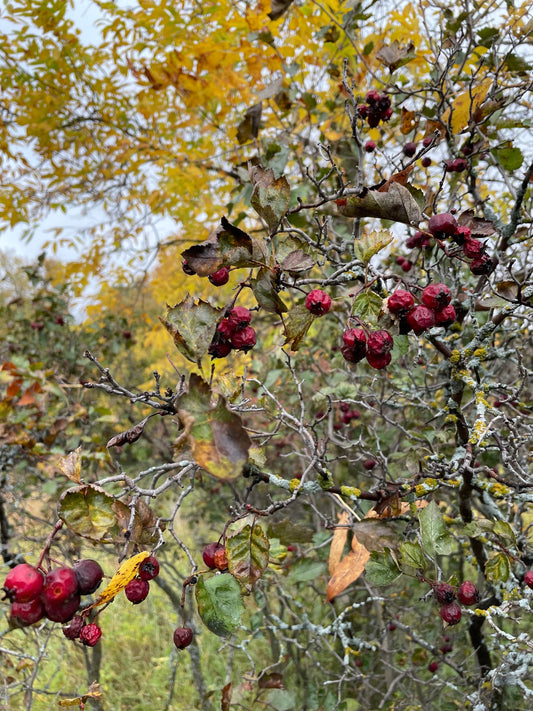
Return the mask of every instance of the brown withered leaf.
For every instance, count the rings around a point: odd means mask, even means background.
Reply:
[[[401,123],[401,133],[405,135],[416,129],[418,125],[419,121],[415,111],[411,111],[406,109],[402,106]]]
[[[405,187],[408,183],[408,179],[410,174],[414,168],[414,165],[410,165],[401,171],[390,176],[391,177],[387,180],[377,188],[379,192],[388,192],[392,183],[396,183]]]
[[[370,557],[370,552],[357,539],[354,534],[352,541],[352,550],[345,556],[341,559],[327,585],[326,596],[329,603],[352,583],[358,579],[364,570],[366,563]]]
[[[395,40],[389,45],[382,45],[377,51],[375,55],[377,59],[389,69],[390,73],[392,73],[398,68],[410,62],[415,56],[415,46],[413,42],[410,42],[402,47],[398,41],[399,40]]]
[[[129,540],[132,544],[140,546],[153,546],[157,541],[159,537],[159,531],[165,531],[165,525],[162,521],[158,523],[158,518],[151,509],[148,504],[141,500],[136,502],[132,520],[132,511],[128,503],[116,499],[113,504],[113,509],[116,519],[121,531],[121,535],[118,541],[124,541],[124,532],[130,529]]]
[[[357,196],[351,195],[344,199],[337,201],[338,210],[341,215],[348,217],[374,217],[416,226],[422,219],[422,213],[418,204],[410,192],[408,188],[396,182],[391,182],[387,192],[365,189]]]
[[[480,217],[476,217],[473,209],[469,209],[461,213],[457,220],[459,225],[468,227],[471,231],[473,237],[480,239],[491,235],[496,232],[493,222]]]
[[[81,481],[80,475],[81,471],[82,448],[80,445],[77,449],[70,453],[65,457],[60,458],[57,464],[60,471],[71,480],[80,485]]]
[[[311,269],[316,261],[312,257],[301,250],[294,250],[287,255],[283,260],[280,265],[281,270],[292,273],[299,273]]]
[[[262,111],[262,102],[260,102],[249,108],[245,113],[244,117],[239,124],[237,128],[237,140],[240,145],[246,143],[252,139],[258,137],[260,127]]]
[[[130,444],[135,442],[142,436],[144,429],[149,417],[147,417],[129,429],[116,435],[109,440],[106,445],[107,448],[118,446],[122,446],[125,444]]]
[[[335,529],[330,549],[328,566],[330,575],[333,575],[341,560],[348,534],[348,528],[349,514],[345,511],[341,511],[338,515],[338,523]]]
[[[187,262],[188,266],[199,276],[204,277],[214,273],[223,266],[243,267],[252,265],[253,245],[252,238],[245,232],[229,222],[226,217],[221,217],[221,223],[208,239],[183,251],[181,255]]]
[[[276,672],[274,672],[269,674],[261,676],[259,679],[258,684],[259,688],[264,689],[284,689],[283,678],[283,674]]]
[[[230,682],[224,686],[222,690],[221,703],[221,711],[230,711],[232,695],[232,682]]]
[[[82,704],[86,704],[91,699],[102,699],[102,692],[100,684],[97,682],[93,682],[89,687],[86,693],[79,697],[62,699],[58,701],[58,706],[63,708],[68,707],[78,706],[78,708],[83,708]]]
[[[268,17],[273,21],[279,19],[287,11],[291,4],[292,4],[293,0],[271,0],[271,10],[268,14]]]

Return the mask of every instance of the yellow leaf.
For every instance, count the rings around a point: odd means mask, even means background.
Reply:
[[[60,458],[57,464],[58,467],[61,472],[70,479],[78,484],[81,484],[80,472],[81,474],[81,466],[82,448],[80,445],[77,449],[70,453],[65,457]]]
[[[79,706],[81,709],[81,705],[86,703],[87,700],[92,699],[102,699],[102,694],[100,684],[93,682],[87,691],[87,693],[80,697],[63,699],[58,702],[58,706],[63,707]]]
[[[451,109],[447,109],[442,116],[442,120],[444,124],[448,125],[451,112],[451,128],[453,133],[457,133],[466,127],[473,113],[481,104],[484,100],[492,84],[492,78],[486,78],[480,82],[477,86],[471,87],[456,98],[452,105]]]
[[[139,568],[142,562],[150,555],[148,551],[144,551],[124,561],[107,586],[100,594],[97,600],[88,609],[105,604],[113,600],[116,595],[123,590],[126,586],[138,573]]]

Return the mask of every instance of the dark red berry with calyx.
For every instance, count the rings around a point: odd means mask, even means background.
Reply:
[[[406,318],[407,323],[417,336],[419,335],[428,329],[433,327],[436,323],[435,312],[431,309],[424,305],[417,305],[409,313]]]
[[[401,265],[401,269],[405,272],[407,273],[408,272],[412,269],[413,265],[413,263],[409,260],[404,260],[402,264]]]
[[[138,574],[141,579],[147,581],[151,580],[159,575],[160,568],[159,563],[154,556],[149,556],[140,564]]]
[[[231,338],[231,345],[237,350],[246,352],[253,348],[256,344],[256,333],[253,327],[247,326],[245,328],[235,331]]]
[[[227,267],[223,267],[212,274],[208,276],[208,280],[215,286],[219,287],[225,285],[229,280],[229,270]]]
[[[81,600],[80,595],[76,593],[65,600],[57,601],[43,600],[45,611],[45,616],[51,621],[63,623],[68,622],[80,608]]]
[[[367,338],[365,332],[360,328],[354,328],[348,329],[343,333],[343,345],[340,349],[344,359],[351,363],[357,363],[365,357],[367,344]]]
[[[474,150],[472,145],[468,143],[465,143],[460,149],[464,156],[470,156],[473,152]]]
[[[394,343],[392,336],[388,331],[383,329],[381,330],[375,331],[369,334],[367,338],[367,356],[369,353],[379,355],[385,354],[392,350]]]
[[[432,662],[430,662],[428,666],[428,670],[432,673],[435,673],[438,669],[439,667],[438,662],[434,661]]]
[[[483,255],[485,251],[484,243],[479,240],[474,238],[470,238],[465,240],[463,244],[463,251],[464,255],[468,258],[475,259],[480,259]]]
[[[228,318],[224,318],[217,326],[217,333],[221,335],[226,339],[229,340],[235,331],[235,327],[231,324]]]
[[[447,306],[440,310],[435,312],[435,317],[436,325],[441,326],[446,328],[455,322],[456,318],[456,312],[454,307],[452,304],[448,304]]]
[[[413,295],[407,291],[402,289],[398,289],[387,299],[387,306],[390,313],[397,316],[401,316],[406,315],[415,303]]]
[[[392,359],[391,353],[383,353],[383,354],[371,352],[367,352],[366,359],[369,365],[375,369],[379,370],[383,369],[389,365]]]
[[[182,260],[182,269],[185,274],[191,276],[196,274],[196,273],[192,267],[188,264],[186,260]]]
[[[214,336],[208,348],[208,354],[213,358],[224,358],[230,353],[232,349],[232,345],[230,341],[217,331]]]
[[[449,172],[463,172],[467,167],[467,161],[463,158],[459,158],[452,161],[448,161],[446,164],[446,167]]]
[[[380,95],[378,91],[374,89],[367,91],[367,93],[365,99],[368,103],[375,103],[380,100]]]
[[[460,586],[457,593],[457,597],[459,602],[464,605],[469,606],[477,603],[480,598],[479,593],[475,585],[470,581],[464,581]]]
[[[375,141],[371,140],[367,140],[365,144],[364,145],[364,149],[367,153],[371,153],[375,151],[376,145]]]
[[[441,310],[450,303],[452,295],[451,290],[445,284],[439,283],[434,284],[430,284],[422,290],[421,300],[424,305],[433,310]]]
[[[428,231],[436,237],[442,237],[451,236],[456,233],[458,226],[456,219],[451,213],[440,213],[432,216],[428,223]]]
[[[425,136],[422,142],[422,143],[425,148],[429,147],[432,144],[433,140],[433,136]]]
[[[444,644],[440,646],[439,650],[442,654],[446,654],[452,652],[453,650],[453,646],[449,642],[445,642]]]
[[[35,623],[42,619],[45,613],[43,604],[40,598],[38,597],[26,602],[13,602],[10,609],[10,615],[9,620],[12,625],[18,627],[25,627]]]
[[[431,245],[430,234],[418,231],[406,240],[406,246],[411,249],[425,247]]]
[[[82,627],[79,634],[79,638],[82,643],[87,646],[93,647],[97,644],[100,639],[102,635],[102,631],[100,627],[95,623],[91,623]]]
[[[459,225],[456,232],[452,237],[453,241],[460,246],[464,244],[467,239],[468,241],[471,237],[471,230],[467,226],[463,226]]]
[[[529,588],[533,589],[533,570],[532,570],[525,572],[524,578],[524,582]]]
[[[451,602],[453,603],[443,605],[440,609],[439,613],[444,622],[451,626],[459,623],[461,619],[462,613],[460,605],[456,602]]]
[[[41,572],[29,564],[25,563],[21,563],[12,568],[7,575],[4,584],[3,589],[9,599],[14,602],[27,602],[39,596],[43,588],[44,582],[44,577]]]
[[[319,289],[314,289],[306,297],[305,302],[305,306],[314,316],[321,316],[325,314],[330,310],[331,304],[331,297],[325,292]]]
[[[124,589],[125,594],[127,599],[134,604],[138,604],[145,600],[148,595],[150,586],[148,581],[135,578],[130,580]]]
[[[422,166],[426,168],[430,166],[431,166],[432,162],[431,158],[427,157],[423,157],[421,161]]]
[[[439,603],[443,604],[447,604],[451,603],[456,599],[456,595],[455,588],[451,585],[447,583],[439,583],[434,586],[433,591],[436,599]]]
[[[45,604],[50,603],[60,603],[68,599],[78,591],[78,582],[74,570],[69,567],[62,567],[51,570],[45,577],[42,593],[43,600]]]
[[[173,637],[174,644],[178,650],[182,650],[189,646],[192,642],[193,638],[193,632],[190,628],[186,627],[182,627],[175,629]]]
[[[78,590],[80,594],[92,594],[99,586],[103,578],[103,570],[97,561],[90,559],[82,559],[75,564],[73,568],[78,584]]]
[[[373,469],[376,465],[376,461],[373,459],[368,459],[364,461],[363,465],[365,469],[369,471]]]
[[[405,156],[410,157],[414,156],[416,152],[417,148],[417,144],[414,142],[406,142],[403,147],[402,150]]]
[[[230,312],[227,317],[230,325],[233,330],[237,330],[242,329],[249,325],[251,321],[251,312],[245,307],[238,306],[233,308]]]
[[[207,567],[211,569],[215,569],[216,567],[214,559],[214,555],[217,550],[224,547],[218,542],[213,542],[206,545],[203,550],[202,556],[203,560]]]
[[[484,253],[482,256],[478,258],[473,260],[470,264],[470,270],[472,274],[477,275],[488,275],[492,273],[496,267],[496,262]]]
[[[62,632],[67,639],[73,640],[79,638],[81,630],[85,625],[85,619],[80,615],[75,615],[71,620],[68,625],[62,628]]]

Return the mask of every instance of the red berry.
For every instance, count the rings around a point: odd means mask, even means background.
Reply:
[[[21,563],[12,568],[7,575],[3,588],[8,598],[15,602],[27,602],[39,596],[42,590],[44,582],[44,578],[41,572],[29,564],[25,563]]]
[[[213,542],[206,545],[203,550],[202,557],[205,564],[211,569],[215,569],[216,567],[214,559],[214,555],[217,550],[224,547],[218,542]]]
[[[483,256],[485,248],[484,243],[477,239],[473,238],[469,238],[464,240],[463,247],[463,252],[466,257],[479,260]]]
[[[413,263],[409,260],[404,260],[404,261],[401,265],[401,269],[405,272],[407,273],[408,272],[412,269]]]
[[[417,144],[414,142],[406,142],[403,147],[402,150],[404,154],[408,157],[411,157],[415,155],[417,148]]]
[[[438,662],[434,661],[428,665],[428,670],[433,673],[435,673],[438,669],[439,667]]]
[[[365,469],[370,471],[371,470],[376,466],[376,461],[372,459],[368,459],[364,461],[363,465]]]
[[[375,150],[376,146],[376,143],[372,140],[367,140],[364,146],[364,150],[369,153],[371,153]]]
[[[460,245],[461,245],[467,240],[471,238],[471,230],[466,226],[458,226],[456,233],[452,236],[453,241]]]
[[[433,590],[436,599],[439,603],[443,604],[447,604],[451,603],[455,600],[456,596],[455,588],[449,584],[445,583],[440,583],[435,586]]]
[[[40,598],[38,597],[26,602],[13,602],[10,609],[10,621],[14,626],[21,627],[28,626],[37,622],[44,617],[44,607]]]
[[[480,597],[478,591],[476,587],[472,582],[468,581],[464,581],[461,585],[458,590],[457,597],[460,603],[467,606],[472,605],[478,602]]]
[[[151,580],[159,575],[160,566],[157,560],[154,556],[150,556],[141,563],[138,571],[139,577],[143,580],[147,581]]]
[[[140,578],[135,578],[130,580],[124,589],[125,594],[128,600],[134,604],[138,604],[145,600],[149,592],[149,582],[145,580],[141,580]]]
[[[463,155],[468,156],[472,154],[474,149],[473,150],[473,145],[466,143],[460,149],[463,154]]]
[[[245,328],[235,331],[231,338],[231,344],[233,348],[246,352],[253,348],[256,344],[256,333],[253,327],[247,326]]]
[[[387,300],[388,311],[394,315],[401,316],[407,314],[414,305],[415,301],[413,295],[408,291],[401,289],[397,289]]]
[[[223,267],[212,274],[208,276],[208,280],[215,286],[219,287],[225,285],[229,280],[229,270],[227,267]]]
[[[459,158],[452,161],[449,161],[446,165],[448,171],[453,172],[463,172],[467,167],[467,161],[463,158]]]
[[[380,100],[380,95],[378,91],[373,89],[366,94],[365,100],[369,103],[375,103]]]
[[[457,231],[458,225],[454,216],[450,213],[440,213],[442,214],[433,215],[428,222],[428,231],[432,233],[435,236],[449,236],[454,235]]]
[[[533,570],[526,572],[524,576],[524,582],[529,588],[533,589]]]
[[[82,559],[75,564],[73,568],[78,584],[78,590],[80,594],[91,594],[100,586],[103,576],[103,570],[97,561],[90,559]]]
[[[423,157],[421,161],[422,166],[426,168],[430,166],[432,163],[432,162],[431,158],[427,157]]]
[[[341,352],[345,360],[352,363],[356,363],[363,359],[366,353],[367,339],[365,332],[359,328],[347,329],[343,334],[343,345],[341,348]]]
[[[235,328],[230,322],[228,318],[223,318],[221,322],[217,326],[217,332],[225,338],[229,340],[233,334]]]
[[[58,315],[55,319],[55,323],[61,326],[63,326],[65,323],[64,319],[62,315]]]
[[[384,368],[390,364],[392,357],[390,353],[378,354],[371,352],[367,352],[366,357],[367,362],[374,368],[379,370]]]
[[[441,310],[450,303],[452,295],[449,287],[441,283],[434,284],[430,284],[423,290],[421,298],[422,303],[429,308],[435,310]]]
[[[453,646],[448,642],[444,643],[439,649],[439,651],[443,654],[445,654],[449,653],[453,651]]]
[[[173,639],[174,643],[178,650],[182,650],[190,645],[193,639],[193,632],[190,628],[186,627],[177,628],[174,632]]]
[[[94,647],[102,636],[102,631],[99,626],[95,623],[91,623],[82,627],[79,634],[80,641],[87,646]]]
[[[41,330],[44,328],[44,324],[41,322],[32,322],[31,321],[30,326],[32,329],[40,331]]]
[[[63,623],[69,621],[79,609],[81,602],[80,594],[74,594],[65,600],[57,601],[43,600],[46,617],[51,621]]]
[[[319,289],[315,289],[306,295],[305,304],[306,308],[314,315],[319,316],[326,314],[330,310],[331,302],[331,297],[323,291]]]
[[[411,249],[413,248],[429,246],[431,242],[429,234],[418,231],[406,240],[406,246]]]
[[[233,308],[230,312],[227,317],[230,325],[233,330],[237,330],[242,329],[249,325],[251,321],[251,312],[245,307],[238,306]]]
[[[472,274],[477,275],[488,275],[492,273],[496,267],[496,263],[489,257],[485,253],[479,258],[473,260],[470,264],[470,270]]]
[[[423,146],[427,148],[431,144],[433,140],[433,136],[425,136],[422,142]]]
[[[417,305],[408,314],[406,318],[407,323],[417,336],[426,330],[434,326],[436,321],[434,311],[426,306],[422,305]]]
[[[441,326],[446,327],[450,325],[455,322],[456,318],[456,314],[454,306],[450,304],[445,307],[439,311],[435,311],[435,318],[436,324]]]
[[[212,356],[212,358],[223,358],[227,356],[232,350],[232,346],[231,342],[217,332],[216,332],[209,346],[208,350],[208,354]]]
[[[355,661],[355,665],[358,667],[362,667],[363,665],[363,661],[361,659],[357,658]]]
[[[447,624],[451,626],[459,623],[462,615],[461,608],[457,602],[452,602],[452,603],[443,605],[440,609],[439,613],[441,617]]]
[[[382,355],[388,353],[393,348],[394,344],[391,334],[387,331],[382,329],[382,330],[375,331],[369,334],[367,340],[367,356],[370,352],[375,355]]]
[[[215,566],[218,570],[223,571],[227,570],[228,566],[228,561],[225,547],[221,546],[220,548],[216,550],[213,557]]]
[[[85,619],[80,615],[75,615],[71,620],[67,626],[63,627],[62,631],[65,637],[72,640],[79,638],[81,629],[85,626]]]
[[[54,604],[60,603],[70,598],[78,592],[78,583],[74,569],[67,567],[62,567],[51,570],[45,577],[42,595],[45,606],[49,603]]]

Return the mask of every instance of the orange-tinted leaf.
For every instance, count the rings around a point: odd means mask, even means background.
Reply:
[[[326,593],[328,602],[330,602],[347,588],[350,584],[358,579],[364,570],[366,564],[370,557],[370,553],[363,545],[358,542],[355,535],[352,540],[352,549],[340,562],[337,566],[335,572],[328,583]]]
[[[79,697],[63,699],[58,701],[58,707],[67,707],[78,706],[78,708],[82,708],[82,704],[84,704],[91,699],[102,699],[102,691],[99,682],[93,682],[88,689],[86,693]]]
[[[17,402],[16,404],[19,406],[31,406],[37,404],[35,398],[35,394],[42,392],[42,388],[39,382],[33,382],[26,390]]]
[[[284,689],[283,679],[283,675],[278,672],[274,672],[269,674],[261,676],[258,683],[259,688],[265,689],[266,688]]]
[[[417,117],[416,112],[407,110],[402,106],[401,125],[401,133],[405,135],[416,129],[418,125],[418,121]]]
[[[410,165],[403,170],[399,172],[394,174],[382,185],[378,189],[379,192],[386,192],[389,190],[391,183],[398,183],[399,185],[406,186],[408,182],[409,175],[414,168],[414,165]]]
[[[230,711],[232,695],[232,682],[230,682],[224,686],[222,690],[221,707],[221,711]]]
[[[330,575],[333,575],[340,562],[348,536],[348,528],[349,514],[345,511],[341,511],[338,515],[338,523],[335,529],[330,549],[329,558],[329,571]]]

